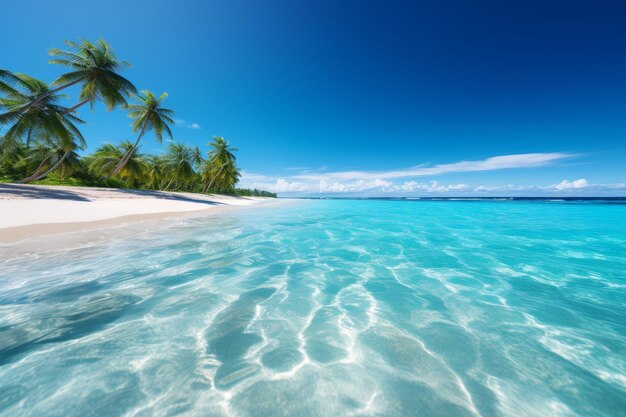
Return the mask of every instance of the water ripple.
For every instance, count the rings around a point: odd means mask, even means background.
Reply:
[[[100,232],[102,239],[84,238],[69,251],[51,241],[41,253],[20,245],[0,248],[0,414],[6,416],[332,416],[552,416],[609,417],[626,415],[626,206],[549,204],[518,202],[469,204],[462,202],[315,201],[280,208],[251,210],[165,222],[146,223],[122,239],[114,237],[123,231]]]

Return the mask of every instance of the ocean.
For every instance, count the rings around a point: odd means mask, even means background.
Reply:
[[[373,200],[299,200],[280,205],[217,212],[211,215],[148,223],[123,237],[110,236],[67,249],[16,252],[0,246],[0,417],[92,416],[381,416],[390,417],[537,416],[626,417],[626,204],[621,200]]]

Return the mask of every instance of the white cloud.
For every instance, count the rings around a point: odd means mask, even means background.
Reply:
[[[280,193],[330,194],[339,193],[354,193],[370,191],[384,192],[395,190],[395,186],[391,182],[379,179],[367,181],[363,180],[348,182],[331,181],[323,180],[317,182],[295,181],[290,181],[282,178],[272,181],[267,177],[260,175],[243,173],[241,184],[242,187],[251,188],[261,188],[270,191]]]
[[[582,189],[588,187],[588,181],[582,178],[571,182],[567,181],[569,180],[564,180],[560,183],[553,186],[555,189],[559,190],[563,190]]]
[[[337,180],[374,179],[390,179],[405,178],[423,176],[433,176],[451,173],[488,171],[496,170],[518,168],[527,168],[543,166],[576,156],[575,154],[555,152],[556,153],[535,153],[508,155],[491,157],[483,160],[471,161],[462,161],[446,164],[440,164],[432,166],[418,166],[411,168],[378,172],[358,171],[347,171],[315,174],[309,173],[305,173],[293,176],[293,178],[304,180],[310,180],[333,179]]]
[[[195,122],[191,123],[187,123],[184,119],[174,119],[174,122],[176,126],[184,127],[187,128],[191,129],[200,130],[201,128],[200,124],[199,124]]]
[[[300,169],[299,173],[291,175],[270,176],[245,172],[242,173],[241,187],[262,188],[266,190],[281,193],[317,194],[368,193],[452,193],[512,191],[524,191],[528,188],[511,185],[503,187],[494,187],[487,185],[472,186],[462,183],[442,184],[437,181],[419,182],[410,177],[437,176],[452,173],[463,173],[518,168],[530,168],[550,165],[577,155],[568,153],[557,152],[553,153],[533,153],[497,156],[475,161],[462,161],[431,166],[422,165],[413,168],[392,170],[379,172],[359,171],[322,172],[325,167],[320,170]],[[582,187],[588,184],[583,179],[570,182],[565,181],[551,188],[554,190],[562,190]],[[407,179],[402,182],[392,182],[393,179]]]
[[[513,195],[521,196],[544,195],[578,195],[583,191],[593,194],[602,195],[624,195],[626,188],[626,183],[602,184],[593,184],[584,179],[569,181],[565,180],[560,183],[546,186],[509,184],[503,185],[470,185],[462,183],[443,184],[437,181],[419,182],[413,180],[396,183],[381,179],[368,180],[334,181],[324,179],[317,181],[311,181],[295,180],[287,178],[275,178],[263,175],[244,172],[240,185],[246,188],[258,188],[277,193],[302,195],[311,194],[344,194],[389,195]]]
[[[398,185],[394,186],[394,191],[411,192],[415,191],[436,192],[462,191],[470,188],[468,185],[460,183],[461,184],[450,184],[444,185],[440,184],[436,181],[432,181],[429,183],[419,183],[415,181],[408,181]]]
[[[247,172],[243,172],[240,186],[248,188],[259,188],[278,193],[303,195],[310,194],[350,194],[373,195],[505,195],[529,196],[536,195],[626,195],[626,183],[594,184],[583,178],[562,181],[552,185],[527,185],[511,184],[501,185],[453,183],[446,184],[435,180],[427,181],[419,181],[409,177],[436,176],[452,173],[464,173],[515,168],[533,168],[552,164],[577,155],[566,153],[533,153],[525,154],[496,156],[476,161],[463,161],[452,163],[379,172],[359,171],[346,171],[326,173],[319,170],[302,169],[297,174],[272,176]]]

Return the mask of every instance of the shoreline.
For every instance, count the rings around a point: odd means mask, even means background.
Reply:
[[[0,184],[0,245],[8,245],[40,237],[116,227],[127,224],[193,215],[205,215],[232,209],[256,205],[265,205],[277,199],[258,197],[242,197],[142,190],[133,190],[106,188],[4,184]]]

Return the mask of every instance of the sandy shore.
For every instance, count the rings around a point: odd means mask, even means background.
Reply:
[[[9,243],[38,236],[99,228],[130,222],[161,218],[195,212],[235,206],[245,206],[275,200],[255,197],[237,197],[218,195],[204,195],[187,193],[83,187],[0,184],[0,243]]]

